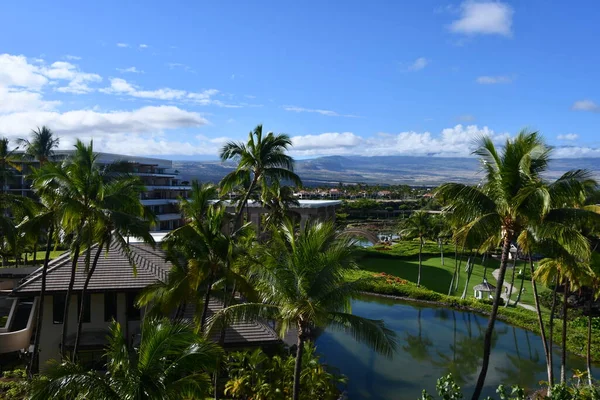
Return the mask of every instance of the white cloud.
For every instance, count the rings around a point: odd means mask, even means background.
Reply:
[[[294,146],[293,151],[312,151],[320,149],[331,150],[336,148],[347,147],[353,148],[358,146],[363,143],[364,139],[350,132],[345,132],[341,133],[325,133],[317,135],[293,136],[292,141]]]
[[[49,125],[57,134],[71,136],[116,134],[120,135],[130,133],[154,133],[169,129],[196,127],[207,124],[208,121],[197,113],[188,111],[172,106],[149,106],[130,111],[99,112],[92,110],[75,110],[62,113],[58,112],[44,111],[18,112],[0,116],[0,131],[9,136],[18,136],[29,130],[33,126]]]
[[[89,83],[102,81],[102,79],[98,74],[82,72],[76,65],[69,62],[63,61],[57,61],[49,65],[45,65],[44,60],[34,60],[31,64],[25,56],[20,55],[0,54],[0,87],[7,88],[13,93],[20,91],[39,91],[45,86],[50,84],[54,85],[65,84],[59,81],[68,81],[67,86],[59,86],[56,90],[60,92],[77,93],[87,93],[94,90],[88,86]]]
[[[501,143],[511,136],[506,133],[498,134],[487,127],[480,128],[475,125],[464,126],[459,124],[451,128],[444,129],[440,134],[436,136],[429,132],[420,132],[408,131],[395,134],[387,133],[381,133],[372,137],[364,138],[351,132],[337,133],[325,133],[320,135],[292,136],[293,146],[292,153],[299,156],[337,155],[345,154],[350,155],[363,155],[367,156],[382,155],[420,155],[453,156],[460,157],[469,156],[472,150],[474,141],[482,136],[490,136],[495,143]]]
[[[579,100],[581,101],[577,101],[572,105],[571,110],[581,111],[596,112],[600,112],[600,105],[596,104],[594,101],[588,100]]]
[[[125,43],[120,42],[122,43],[117,43],[116,46],[122,48],[126,48],[130,47],[129,44]]]
[[[45,75],[51,79],[64,80],[69,80],[68,85],[55,89],[60,92],[79,94],[88,93],[94,90],[88,86],[89,83],[103,81],[100,75],[92,73],[86,73],[81,71],[74,65],[70,63],[62,61],[59,61],[52,64],[47,68],[43,68],[42,71]]]
[[[562,134],[557,136],[557,139],[563,141],[574,141],[578,139],[579,137],[579,135],[572,133],[568,133],[570,134]]]
[[[26,56],[20,55],[0,54],[0,86],[7,87],[19,87],[34,90],[38,90],[48,83],[48,78],[41,74],[38,66],[28,63]]]
[[[150,47],[146,44],[139,44],[139,48],[144,49]]]
[[[23,111],[42,110],[54,110],[60,103],[60,101],[49,101],[43,100],[41,93],[35,91],[21,90],[17,90],[6,88],[0,86],[0,114]]]
[[[512,82],[513,80],[511,77],[507,76],[481,76],[476,79],[476,83],[483,84],[507,84]]]
[[[495,34],[509,37],[512,35],[512,21],[514,10],[507,4],[497,1],[485,1],[483,2],[469,0],[461,3],[460,18],[452,22],[449,28],[452,32],[470,35],[481,34]]]
[[[553,158],[582,158],[586,157],[591,158],[595,158],[600,157],[600,148],[596,148],[575,146],[565,146],[561,147],[556,147],[553,152]]]
[[[167,88],[163,88],[151,91],[144,90],[140,90],[123,79],[119,78],[111,78],[111,87],[99,90],[108,94],[120,94],[127,95],[139,98],[166,100],[171,100],[180,99],[187,95],[185,91]]]
[[[313,109],[295,106],[290,105],[286,105],[281,107],[287,111],[300,113],[303,112],[312,113],[316,113],[327,116],[338,117],[342,116],[345,117],[356,117],[355,115],[341,114],[331,110],[319,109]]]
[[[410,65],[406,68],[410,71],[418,71],[423,69],[429,64],[429,60],[423,57],[419,57]]]
[[[64,58],[69,60],[78,61],[76,60],[81,60],[81,57],[73,55],[65,55]]]
[[[155,90],[143,90],[121,78],[111,78],[111,84],[109,88],[100,89],[101,92],[109,94],[126,95],[139,98],[174,101],[191,102],[203,105],[215,105],[220,107],[235,108],[248,105],[246,104],[227,104],[212,98],[220,92],[215,89],[208,89],[201,92],[189,92],[182,90],[167,88],[162,88]]]
[[[116,70],[122,73],[136,73],[140,74],[145,72],[143,70],[139,70],[134,66],[126,68],[116,68]]]

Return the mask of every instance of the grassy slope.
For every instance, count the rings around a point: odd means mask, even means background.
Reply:
[[[384,272],[416,283],[418,272],[418,256],[413,255],[418,253],[417,243],[411,242],[404,242],[385,251],[368,250],[360,252],[362,256],[359,260],[359,264],[362,269],[373,272]],[[430,243],[424,249],[421,283],[425,287],[438,293],[447,294],[455,267],[454,250],[449,246],[445,246],[444,265],[442,265],[441,258],[437,245]],[[474,297],[473,287],[483,281],[484,267],[481,263],[482,257],[478,255],[472,258],[474,264],[467,292],[467,297]],[[522,262],[518,262],[516,270],[517,274],[522,269],[525,273],[526,280],[523,284],[524,289],[520,301],[525,304],[534,305],[533,294],[529,280],[528,267]],[[464,256],[461,264],[458,290],[452,294],[461,297],[467,277],[466,266],[467,256]],[[499,267],[499,261],[490,257],[486,261],[487,266],[486,277],[491,284],[496,285],[496,281],[491,272]],[[508,268],[505,280],[510,284],[512,269]],[[517,290],[520,286],[520,280],[516,275],[514,284]],[[538,292],[549,290],[538,284]],[[517,298],[515,290],[512,299]]]

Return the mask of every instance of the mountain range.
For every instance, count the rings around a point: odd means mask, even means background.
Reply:
[[[477,183],[483,178],[478,160],[474,158],[452,158],[417,156],[326,156],[310,159],[296,160],[295,169],[306,186],[336,185],[340,182],[347,183],[360,183],[390,185],[406,184],[414,186],[435,186],[445,182]],[[197,179],[204,182],[217,182],[236,167],[234,162],[206,161],[173,161],[173,167],[179,171],[183,179],[190,180]],[[546,175],[548,179],[555,179],[565,172],[572,169],[589,169],[596,178],[600,178],[600,159],[594,158],[553,159]]]

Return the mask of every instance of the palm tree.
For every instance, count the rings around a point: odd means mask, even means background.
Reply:
[[[481,138],[474,153],[479,156],[485,176],[483,184],[477,187],[453,183],[445,184],[438,188],[436,195],[445,206],[445,211],[453,214],[453,219],[461,222],[461,227],[456,234],[456,240],[463,243],[470,238],[486,239],[480,249],[487,249],[493,244],[501,244],[502,252],[495,296],[484,339],[484,350],[482,366],[472,399],[478,399],[484,384],[489,364],[492,337],[505,277],[509,249],[511,244],[518,236],[523,228],[534,222],[539,221],[548,213],[554,204],[560,204],[571,196],[578,196],[580,187],[576,183],[589,176],[580,172],[570,173],[564,180],[565,185],[558,185],[552,196],[541,175],[547,168],[551,151],[544,143],[542,137],[536,132],[521,131],[514,139],[508,139],[500,152],[496,148],[492,140],[488,137]]]
[[[220,155],[222,161],[233,159],[239,161],[236,170],[225,176],[221,182],[221,187],[225,193],[247,178],[250,183],[239,204],[235,220],[236,226],[241,225],[244,208],[247,204],[250,194],[256,186],[267,186],[273,182],[284,180],[290,181],[296,185],[301,185],[301,180],[294,172],[294,161],[286,152],[292,144],[290,137],[284,134],[275,135],[272,131],[263,137],[262,125],[258,125],[249,135],[247,143],[237,142],[228,142],[222,149]]]
[[[149,234],[153,217],[141,203],[140,198],[144,187],[139,177],[111,173],[103,175],[103,183],[100,191],[92,200],[90,222],[91,232],[86,232],[87,235],[93,235],[92,241],[96,244],[96,252],[87,273],[81,293],[81,299],[85,297],[90,281],[94,273],[103,248],[108,252],[112,245],[116,244],[128,256],[130,264],[135,271],[135,262],[129,248],[128,236],[140,238],[146,243],[154,244],[154,238]],[[81,301],[77,329],[72,355],[77,356],[85,310],[85,303]]]
[[[37,212],[30,218],[25,218],[21,223],[22,229],[27,232],[46,232],[46,242],[45,255],[42,270],[42,278],[38,309],[36,326],[41,328],[42,324],[44,311],[47,273],[50,259],[50,252],[52,248],[52,243],[58,241],[58,237],[57,232],[60,228],[59,221],[60,210],[61,204],[53,193],[49,191],[40,196]],[[41,329],[36,329],[34,338],[33,353],[28,368],[28,372],[30,376],[36,371],[40,339],[41,335]],[[35,175],[39,170],[34,170],[33,177],[34,184],[33,188],[36,190],[35,184],[40,182],[36,180]]]
[[[71,361],[58,362],[53,361],[43,379],[36,380],[32,388],[31,399],[68,398],[106,399],[159,399],[206,398],[210,389],[210,374],[223,352],[220,348],[195,334],[191,326],[182,322],[172,323],[165,319],[161,320],[145,319],[142,324],[140,345],[132,352],[128,347],[124,332],[119,323],[113,322],[109,338],[109,344],[105,355],[107,372],[101,375]]]
[[[24,147],[24,152],[26,155],[35,159],[42,165],[52,158],[54,151],[59,145],[59,138],[55,137],[51,129],[45,126],[39,127],[31,132],[31,140],[25,139],[18,139],[18,144]]]
[[[86,253],[85,262],[87,272],[91,261],[91,253],[94,242],[93,229],[94,231],[93,218],[96,202],[103,189],[104,181],[102,171],[97,162],[98,155],[93,151],[93,142],[88,146],[77,140],[74,153],[60,164],[46,163],[35,176],[33,184],[39,197],[56,196],[61,205],[60,220],[61,229],[67,234],[73,237],[70,245],[71,259],[71,272],[68,288],[66,293],[61,343],[65,343],[68,330],[68,320],[71,297],[75,279],[77,264],[81,250],[85,249]],[[65,353],[64,346],[60,346],[63,357]]]
[[[184,215],[188,221],[187,224],[169,233],[162,241],[174,266],[166,282],[158,282],[143,291],[138,300],[139,305],[153,304],[152,312],[171,313],[176,307],[181,315],[190,300],[195,305],[197,329],[203,332],[208,312],[209,299],[213,293],[214,285],[232,280],[236,282],[239,288],[248,289],[248,285],[243,283],[243,277],[231,271],[231,266],[237,256],[241,253],[245,237],[253,233],[247,224],[235,237],[223,232],[223,225],[227,218],[224,207],[220,205],[210,205],[200,212],[201,207],[190,201],[183,205]],[[204,195],[192,193],[192,199],[203,199]],[[198,190],[213,190],[209,187],[197,187]],[[187,213],[194,209],[193,215]]]
[[[352,259],[352,247],[350,239],[337,236],[333,223],[317,223],[309,224],[299,233],[295,231],[294,224],[288,220],[273,232],[273,238],[264,248],[264,257],[261,268],[257,272],[261,277],[257,289],[261,295],[263,302],[251,302],[232,305],[219,311],[211,318],[207,332],[222,324],[223,320],[254,320],[262,318],[278,321],[281,336],[290,329],[297,329],[297,344],[294,374],[293,399],[299,399],[301,370],[304,345],[315,327],[339,329],[350,332],[355,339],[366,343],[385,355],[391,355],[395,349],[395,333],[387,328],[382,321],[368,319],[352,315],[350,298],[359,291],[364,281],[346,282],[345,273],[354,270],[356,266]]]
[[[6,194],[7,186],[9,181],[14,175],[14,171],[21,171],[20,159],[19,155],[15,152],[18,150],[18,147],[11,150],[9,148],[9,139],[1,136],[0,141],[0,182],[2,185],[2,190],[0,190],[0,193]]]
[[[267,227],[279,226],[286,217],[292,218],[293,216],[289,206],[298,206],[299,204],[298,200],[294,197],[293,189],[289,186],[281,186],[279,182],[273,182],[271,185],[263,187],[260,200],[263,206],[268,212],[265,223]]]
[[[417,286],[420,286],[422,262],[422,251],[425,241],[430,235],[431,231],[430,214],[425,211],[417,211],[402,223],[404,227],[400,232],[402,236],[406,236],[408,238],[419,238],[419,266],[418,271]]]

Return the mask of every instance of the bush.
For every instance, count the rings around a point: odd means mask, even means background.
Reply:
[[[15,369],[17,370],[4,372],[3,378],[0,378],[0,398],[7,400],[20,400],[26,398],[29,390],[29,385],[26,371],[22,369]]]

